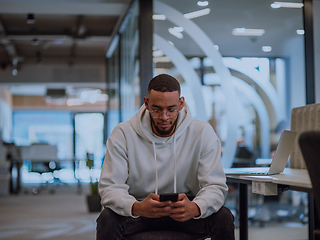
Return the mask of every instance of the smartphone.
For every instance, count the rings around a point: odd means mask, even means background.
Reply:
[[[178,198],[178,193],[163,193],[165,194],[160,194],[160,202],[170,201],[175,202],[177,202]]]

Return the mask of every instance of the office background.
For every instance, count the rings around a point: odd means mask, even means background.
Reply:
[[[290,112],[292,108],[307,104],[307,85],[305,57],[311,53],[305,50],[306,35],[313,38],[314,101],[320,102],[320,36],[320,0],[294,2],[300,4],[305,3],[313,6],[313,31],[305,29],[304,21],[307,17],[302,8],[270,7],[275,1],[207,1],[172,1],[153,1],[153,23],[149,7],[151,1],[75,1],[38,1],[0,0],[0,30],[1,34],[0,55],[0,136],[2,141],[20,146],[43,143],[58,146],[57,157],[62,160],[78,159],[80,163],[75,176],[70,163],[63,163],[57,173],[63,183],[90,182],[89,171],[85,163],[88,152],[94,154],[95,177],[98,177],[105,150],[104,145],[114,126],[132,116],[141,104],[141,99],[146,91],[146,82],[155,74],[168,73],[177,77],[181,83],[182,91],[191,107],[194,117],[210,122],[222,140],[224,148],[223,159],[225,166],[232,165],[239,149],[244,147],[249,151],[251,158],[268,158],[275,147],[281,130],[290,128]],[[28,164],[22,166],[22,180],[24,184],[40,183],[54,177],[33,172]],[[197,17],[187,14],[198,10],[204,15]],[[147,11],[141,15],[138,11]]]

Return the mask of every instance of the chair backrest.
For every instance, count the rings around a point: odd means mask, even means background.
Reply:
[[[320,103],[315,104],[311,104],[304,106],[292,109],[291,114],[291,130],[298,132],[297,137],[292,151],[290,157],[289,167],[299,169],[306,169],[306,166],[302,156],[298,141],[300,134],[306,131],[316,130],[320,131]]]
[[[301,134],[299,138],[299,143],[303,157],[309,173],[313,189],[314,198],[316,206],[318,212],[318,216],[320,216],[320,160],[320,131],[306,131]]]

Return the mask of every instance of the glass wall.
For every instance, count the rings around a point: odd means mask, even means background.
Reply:
[[[107,54],[107,74],[108,72],[107,86],[109,93],[108,114],[108,136],[110,135],[112,130],[118,123],[129,119],[134,114],[135,114],[140,106],[139,97],[140,92],[139,85],[139,65],[138,48],[139,44],[138,23],[138,16],[139,10],[138,5],[138,1],[134,1],[129,11],[120,28],[119,34],[115,38],[112,47]]]
[[[244,163],[239,159],[240,164],[253,165],[256,158],[270,158],[277,143],[282,130],[290,128],[290,112],[293,107],[305,105],[304,47],[302,3],[297,2],[294,8],[286,8],[269,1],[255,2],[230,0],[217,2],[205,1],[199,1],[192,4],[183,4],[179,1],[160,0],[154,2],[154,74],[167,73],[176,77],[180,81],[182,89],[194,117],[209,122],[213,127],[222,141],[223,149],[222,158],[224,167],[232,167],[238,158],[239,149],[244,148],[249,152],[251,157]]]
[[[57,154],[59,159],[73,159],[73,116],[72,112],[66,111],[19,111],[13,111],[13,140],[16,146],[24,146],[37,143],[46,143],[50,145],[56,145],[58,150]]]
[[[98,179],[100,175],[100,171],[105,153],[104,128],[104,114],[100,113],[74,113],[70,111],[13,111],[13,140],[16,146],[25,146],[45,144],[57,146],[57,157],[58,161],[43,162],[42,160],[36,161],[33,159],[23,159],[24,163],[21,170],[21,177],[22,183],[41,183],[52,182],[56,179],[62,182],[90,182],[90,175],[89,170],[86,164],[87,157],[87,153],[93,156],[94,164],[94,176]]]
[[[87,182],[90,181],[90,176],[89,170],[87,166],[87,157],[92,156],[93,164],[93,169],[94,173],[90,175],[95,175],[94,176],[96,180],[99,178],[103,160],[105,154],[104,129],[104,115],[101,113],[77,113],[74,120],[75,124],[75,158],[79,160],[78,164],[78,168],[75,176],[83,182]]]
[[[68,111],[20,111],[13,111],[13,141],[16,146],[29,146],[33,144],[45,144],[52,145],[57,147],[57,158],[62,161],[59,161],[59,164],[53,161],[49,163],[40,161],[35,162],[30,159],[23,159],[24,163],[21,169],[21,179],[22,183],[43,183],[54,180],[54,178],[60,179],[61,181],[74,182],[73,161],[74,157],[73,148],[74,150],[73,135],[73,113]]]

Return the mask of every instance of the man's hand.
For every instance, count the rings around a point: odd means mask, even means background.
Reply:
[[[139,202],[135,202],[132,207],[132,215],[137,216],[142,216],[150,218],[157,218],[170,215],[172,208],[171,204],[172,205],[171,201],[164,202],[160,202],[159,199],[159,195],[153,194],[155,193],[150,193],[144,200]]]
[[[186,195],[187,194],[179,194],[178,201],[171,204],[172,205],[169,205],[173,207],[169,216],[173,219],[177,221],[183,222],[188,220],[192,218],[200,215],[200,210],[198,206],[193,202],[190,201]]]

